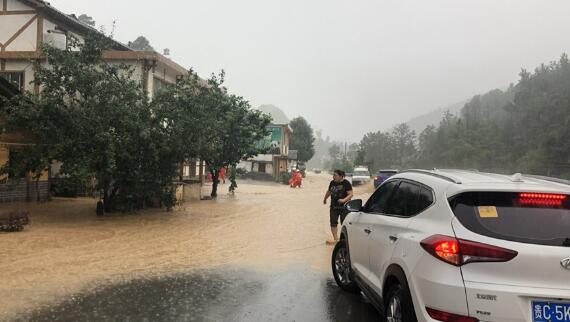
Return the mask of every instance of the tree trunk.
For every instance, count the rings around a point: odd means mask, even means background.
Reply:
[[[39,181],[40,177],[38,177],[40,176],[36,177],[35,182],[36,192],[37,200],[35,200],[39,203],[41,200],[41,198],[39,188]]]
[[[111,203],[110,198],[108,192],[108,188],[104,188],[103,196],[103,200],[104,210],[106,212],[110,212],[111,208]]]
[[[219,173],[220,172],[216,169],[210,169],[210,173],[212,174],[212,189],[211,196],[212,198],[216,198],[217,196],[217,189],[219,181],[218,179]]]
[[[113,201],[115,197],[118,190],[118,189],[119,188],[115,187],[109,192],[109,188],[105,188],[104,191],[104,204],[105,212],[109,213],[113,211],[114,207],[113,206]]]

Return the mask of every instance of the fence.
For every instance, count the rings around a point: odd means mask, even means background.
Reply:
[[[36,200],[45,201],[49,198],[49,183],[46,181],[39,181],[36,187],[36,181],[28,181],[22,178],[20,181],[13,183],[14,182],[0,183],[0,203],[15,202],[36,201]]]

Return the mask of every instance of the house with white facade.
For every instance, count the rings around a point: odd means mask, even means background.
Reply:
[[[0,0],[0,76],[9,82],[21,91],[28,91],[38,95],[41,90],[39,86],[33,83],[34,77],[34,63],[47,64],[46,58],[41,49],[43,43],[47,43],[58,48],[65,48],[71,36],[82,41],[89,32],[98,32],[96,29],[79,21],[75,16],[66,14],[56,9],[47,2],[39,0]],[[154,93],[168,83],[172,84],[188,73],[187,69],[165,56],[153,51],[135,51],[120,42],[113,40],[111,49],[104,52],[103,57],[105,61],[113,63],[123,63],[132,67],[134,71],[133,77],[140,82],[143,89],[152,100]],[[9,160],[9,154],[23,144],[29,144],[23,137],[13,134],[9,135],[0,133],[0,161]],[[193,161],[192,166],[181,167],[181,177],[202,176],[203,170],[201,166],[196,167]],[[42,199],[46,198],[48,193],[47,175],[42,177]],[[18,195],[8,201],[21,201],[26,199],[31,200],[29,195],[24,197]],[[1,183],[7,178],[0,178]]]
[[[270,134],[258,142],[258,148],[268,151],[264,154],[260,154],[248,160],[240,162],[237,168],[242,168],[248,172],[247,177],[260,180],[274,180],[279,179],[282,173],[287,173],[290,160],[290,151],[289,147],[292,130],[288,124],[271,124],[266,127]]]

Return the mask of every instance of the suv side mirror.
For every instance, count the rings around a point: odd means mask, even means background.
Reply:
[[[347,203],[346,202],[345,209],[346,209],[351,212],[356,212],[361,211],[362,207],[362,200],[360,199],[356,199],[352,200]]]

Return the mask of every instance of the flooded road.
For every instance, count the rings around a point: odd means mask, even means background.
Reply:
[[[0,288],[0,319],[10,321],[251,321],[378,321],[377,314],[363,297],[346,294],[336,287],[330,272],[330,256],[332,248],[324,243],[330,236],[328,221],[328,208],[321,203],[330,179],[328,175],[308,174],[302,189],[292,189],[283,185],[250,181],[238,182],[239,186],[235,197],[220,193],[218,200],[188,203],[171,213],[151,210],[132,215],[113,215],[99,218],[94,215],[94,199],[67,200],[63,199],[44,204],[24,204],[11,206],[29,209],[32,215],[32,224],[22,233],[0,234],[0,271],[4,280]],[[356,195],[368,196],[369,186],[355,189]],[[222,192],[227,189],[227,185],[221,185]]]

